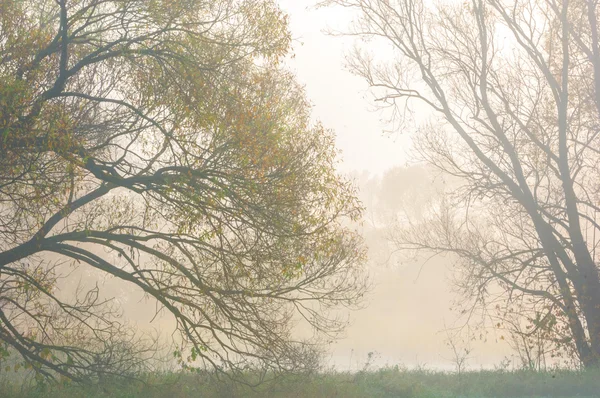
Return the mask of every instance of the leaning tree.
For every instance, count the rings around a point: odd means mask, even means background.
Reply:
[[[361,267],[364,254],[360,239],[347,225],[362,214],[352,185],[337,174],[333,133],[310,121],[309,106],[294,78],[277,66],[291,44],[285,16],[272,0],[1,0],[0,11],[0,339],[6,347],[0,353],[17,352],[22,364],[47,377],[89,381],[101,374],[123,374],[138,369],[149,348],[141,343],[120,316],[119,304],[99,284],[76,289],[65,284],[72,270],[95,270],[129,285],[175,319],[183,347],[174,354],[198,367],[210,366],[234,376],[250,366],[271,371],[301,369],[309,364],[312,346],[322,340],[301,340],[291,331],[296,322],[308,322],[319,336],[333,337],[345,324],[331,309],[358,304],[366,286]]]
[[[540,332],[558,348],[570,349],[586,368],[600,365],[600,284],[596,254],[600,225],[595,213],[600,209],[600,51],[597,4],[596,0],[477,0],[436,4],[419,0],[332,0],[326,2],[356,9],[358,16],[350,34],[377,42],[383,50],[376,54],[358,48],[349,58],[349,68],[369,82],[380,105],[392,107],[395,120],[421,120],[415,135],[417,152],[429,163],[460,181],[459,187],[429,211],[429,221],[407,222],[397,230],[394,241],[402,248],[455,254],[460,260],[457,265],[458,283],[469,305],[462,311],[484,310],[495,317],[496,326],[503,327],[503,320],[522,326],[523,336],[540,336]]]

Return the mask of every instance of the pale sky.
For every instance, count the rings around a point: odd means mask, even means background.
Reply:
[[[344,69],[344,54],[352,45],[352,39],[331,36],[322,32],[327,28],[342,29],[350,23],[351,15],[345,10],[338,8],[314,9],[315,0],[279,0],[280,5],[290,15],[290,25],[294,41],[293,45],[295,57],[287,62],[288,68],[295,72],[299,82],[305,86],[308,98],[314,104],[313,117],[321,121],[325,127],[333,129],[337,135],[337,146],[342,152],[342,163],[339,168],[344,172],[359,171],[368,171],[374,174],[379,174],[392,167],[404,164],[406,160],[405,153],[409,144],[409,137],[404,134],[383,134],[383,130],[390,127],[380,121],[382,115],[373,111],[368,99],[367,85],[361,78],[354,76]]]
[[[297,75],[298,81],[304,85],[309,99],[314,106],[313,116],[337,133],[337,146],[342,152],[341,172],[364,176],[368,174],[381,176],[389,169],[406,165],[410,148],[410,136],[406,133],[384,134],[382,130],[391,128],[382,121],[382,116],[374,110],[364,81],[344,69],[344,55],[352,46],[352,39],[327,35],[323,31],[328,28],[342,30],[351,22],[351,15],[344,9],[314,9],[314,0],[279,0],[283,9],[289,13],[295,57],[287,61],[287,67]],[[444,325],[452,326],[457,315],[448,309],[453,298],[448,278],[452,266],[447,258],[429,262],[422,270],[419,264],[408,262],[401,265],[394,262],[382,265],[371,264],[370,269],[374,284],[367,308],[350,314],[351,324],[345,337],[332,347],[330,365],[343,369],[360,369],[369,352],[376,352],[377,365],[404,364],[408,366],[424,365],[430,368],[452,368],[451,353],[445,344]],[[473,343],[473,352],[468,363],[471,367],[492,366],[511,354],[507,346],[495,336],[491,336],[487,343],[479,342]],[[398,186],[390,189],[419,189],[415,182],[405,178],[397,181]],[[381,238],[366,236],[371,252]],[[362,192],[363,200],[370,192]]]

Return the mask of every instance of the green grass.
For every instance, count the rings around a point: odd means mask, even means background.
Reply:
[[[354,373],[330,372],[312,375],[291,375],[253,389],[237,385],[229,381],[217,381],[201,375],[189,374],[169,374],[148,376],[147,381],[152,385],[113,382],[94,387],[66,386],[21,388],[7,382],[0,386],[0,396],[20,398],[67,398],[100,397],[131,398],[176,398],[199,397],[207,398],[264,397],[282,398],[303,397],[332,397],[347,398],[380,397],[434,398],[511,397],[527,398],[568,397],[600,397],[600,372],[551,371],[547,372],[509,371],[482,371],[468,372],[461,375],[432,371],[389,368],[375,371]]]

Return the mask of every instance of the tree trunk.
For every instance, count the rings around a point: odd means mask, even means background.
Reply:
[[[586,267],[581,274],[581,285],[579,295],[579,300],[586,323],[589,336],[589,355],[581,358],[585,368],[592,368],[600,366],[600,282],[598,274],[594,264]]]

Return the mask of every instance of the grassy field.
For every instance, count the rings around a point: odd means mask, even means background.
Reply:
[[[550,372],[506,371],[484,371],[468,372],[460,375],[423,370],[409,370],[394,368],[354,373],[329,372],[307,376],[287,376],[276,381],[251,389],[226,381],[216,381],[204,376],[189,374],[172,374],[148,376],[149,385],[113,382],[94,387],[62,386],[40,386],[27,389],[5,382],[0,387],[0,396],[20,398],[46,397],[50,398],[101,397],[136,398],[157,398],[161,397],[176,398],[199,397],[211,398],[238,397],[266,397],[281,398],[304,397],[338,397],[342,398],[375,397],[443,398],[500,397],[600,397],[600,372],[583,372],[561,371]]]

